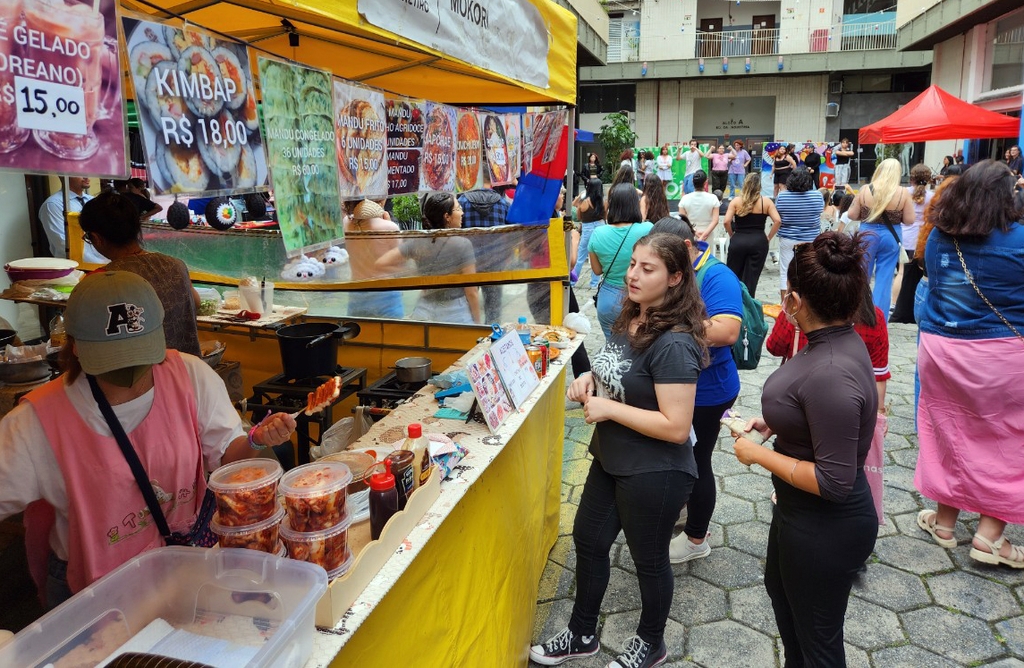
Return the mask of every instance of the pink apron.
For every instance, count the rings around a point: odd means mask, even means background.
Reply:
[[[77,592],[138,554],[164,544],[122,452],[113,437],[99,435],[88,426],[69,401],[60,378],[27,395],[24,399],[32,404],[55,455],[67,488],[69,533],[67,578],[71,592]],[[187,530],[193,523],[206,488],[195,395],[186,369],[177,351],[168,350],[166,361],[153,367],[155,392],[153,406],[141,424],[128,435],[150,479],[172,531]],[[40,532],[47,537],[53,525],[43,526],[26,518],[26,546],[31,550],[40,547]],[[28,554],[34,577],[46,559],[46,554]],[[32,514],[32,520],[46,519],[36,508]]]

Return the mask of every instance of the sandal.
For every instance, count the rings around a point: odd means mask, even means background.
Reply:
[[[1008,557],[1001,556],[1000,551],[1005,541],[1005,537],[1003,536],[993,542],[976,533],[973,537],[985,545],[992,552],[986,552],[972,546],[969,555],[972,558],[983,563],[997,565],[1006,565],[1012,568],[1019,569],[1024,568],[1024,548],[1018,546],[1010,545],[1010,553]]]
[[[920,511],[917,516],[917,522],[920,528],[929,533],[937,544],[942,547],[948,549],[957,547],[957,542],[954,536],[950,538],[943,538],[938,535],[936,531],[942,531],[954,534],[954,528],[943,526],[929,522],[933,516],[937,521],[937,511],[926,509]]]

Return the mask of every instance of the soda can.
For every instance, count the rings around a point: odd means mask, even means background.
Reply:
[[[536,345],[529,345],[524,347],[530,360],[539,378],[543,376],[543,370],[544,364],[543,353],[541,347]]]

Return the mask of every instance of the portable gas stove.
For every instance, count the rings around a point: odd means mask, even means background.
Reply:
[[[394,408],[412,396],[420,389],[426,385],[425,381],[414,383],[397,383],[397,372],[393,371],[368,387],[357,391],[358,405],[370,407],[369,413],[374,421],[378,421]]]
[[[253,396],[240,402],[244,411],[251,411],[253,423],[260,421],[269,413],[283,412],[291,414],[304,408],[309,394],[332,376],[325,376],[303,379],[289,379],[283,374],[279,374],[253,386]],[[331,406],[311,416],[301,413],[296,417],[299,464],[309,463],[309,448],[311,444],[319,444],[319,439],[332,424],[332,409],[336,404],[355,393],[365,388],[367,370],[363,368],[351,368],[338,366],[334,374],[342,378],[339,397],[332,402]],[[315,441],[310,432],[310,424],[315,424],[318,429]]]

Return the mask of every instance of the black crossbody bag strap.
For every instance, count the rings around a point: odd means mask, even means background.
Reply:
[[[884,211],[881,218],[887,227],[899,246],[902,247],[902,242],[893,225],[884,214]],[[873,188],[870,183],[868,187],[874,197],[874,192]],[[900,198],[897,203],[902,203],[902,192]]]
[[[161,535],[166,541],[171,534],[161,507],[150,482],[147,474],[119,420],[116,416],[109,402],[98,385],[94,376],[86,374],[87,379],[94,398],[125,458]]]
[[[610,272],[621,249],[628,237],[631,229],[631,225],[627,230],[608,267],[604,271],[600,282],[595,293],[595,302],[606,277]]]

